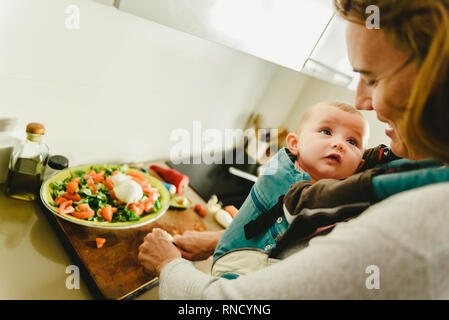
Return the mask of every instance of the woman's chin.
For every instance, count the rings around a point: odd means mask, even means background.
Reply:
[[[392,153],[401,158],[408,158],[409,156],[408,151],[406,147],[402,142],[398,142],[397,140],[391,140],[390,146]]]

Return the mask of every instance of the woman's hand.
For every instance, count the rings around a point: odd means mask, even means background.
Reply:
[[[139,247],[138,260],[144,266],[146,270],[159,276],[164,266],[168,263],[177,258],[181,258],[181,254],[169,239],[166,231],[158,228],[154,228],[151,233],[149,233],[145,236],[144,241]]]
[[[222,235],[224,230],[219,231],[187,231],[180,235],[174,235],[174,241],[180,252],[184,258],[192,261],[203,260],[207,258],[213,254],[217,244]]]

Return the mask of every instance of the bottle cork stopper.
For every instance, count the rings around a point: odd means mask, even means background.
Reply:
[[[27,133],[43,135],[45,134],[45,127],[44,125],[40,123],[32,122],[27,125],[26,130]]]

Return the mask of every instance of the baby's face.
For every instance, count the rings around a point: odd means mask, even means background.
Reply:
[[[347,112],[332,106],[324,104],[314,109],[311,114],[310,117],[304,125],[298,137],[298,149],[299,151],[298,160],[300,167],[310,175],[313,182],[326,178],[339,179],[346,178],[355,173],[362,163],[364,147],[364,136],[367,130],[367,125],[364,120],[360,115]]]

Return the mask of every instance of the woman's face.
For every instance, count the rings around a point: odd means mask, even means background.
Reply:
[[[391,140],[391,149],[397,156],[416,159],[420,157],[410,151],[404,140],[402,131],[404,118],[404,113],[411,90],[419,68],[415,62],[411,62],[410,58],[411,54],[398,49],[386,38],[382,29],[367,29],[366,26],[348,22],[347,35],[348,55],[354,71],[360,73],[360,80],[358,84],[355,101],[356,108],[362,110],[375,110],[379,120],[387,124],[386,134]]]

